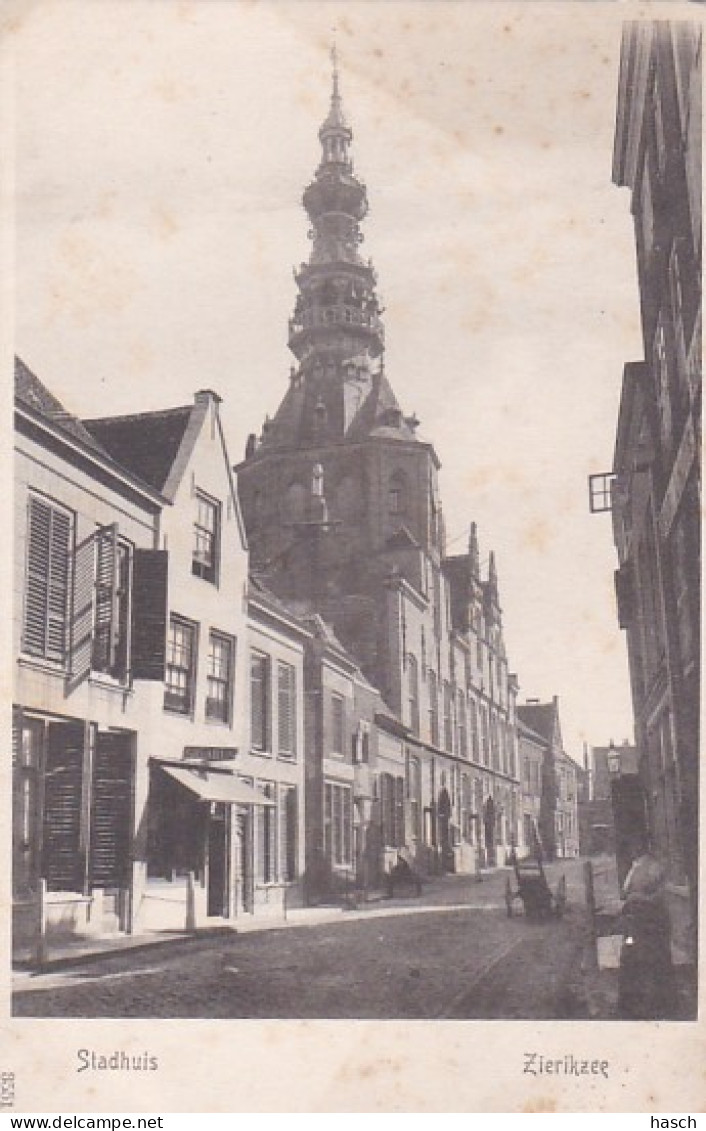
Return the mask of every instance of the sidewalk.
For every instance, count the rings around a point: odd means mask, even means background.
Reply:
[[[13,960],[13,970],[21,976],[71,968],[117,954],[197,945],[220,937],[347,921],[363,918],[384,917],[444,910],[505,911],[504,890],[507,867],[484,872],[480,883],[474,876],[447,875],[428,877],[424,884],[421,896],[399,896],[389,899],[377,892],[371,893],[364,902],[360,896],[347,907],[339,903],[288,909],[285,916],[244,916],[231,920],[219,920],[212,926],[191,931],[152,930],[132,935],[119,934],[94,937],[81,936],[48,942],[45,960],[39,965],[29,950]]]

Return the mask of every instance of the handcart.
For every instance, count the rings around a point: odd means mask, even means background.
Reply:
[[[518,889],[513,890],[510,875],[506,879],[505,901],[508,917],[512,917],[515,900],[521,900],[527,920],[540,921],[554,917],[561,918],[566,906],[566,880],[564,874],[560,877],[555,892],[551,890],[541,861],[533,857],[529,857],[519,860],[515,857],[513,861],[513,868]]]

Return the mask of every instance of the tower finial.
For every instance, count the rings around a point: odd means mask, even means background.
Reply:
[[[336,98],[340,97],[339,88],[338,55],[334,29],[331,46],[330,53],[332,69],[332,81],[333,97]]]
[[[480,558],[478,537],[477,530],[477,524],[473,521],[470,527],[468,552],[471,575],[475,580],[480,580]]]

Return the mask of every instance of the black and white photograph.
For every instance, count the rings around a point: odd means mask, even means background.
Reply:
[[[698,1016],[701,495],[701,155],[702,17],[699,4],[310,2],[58,0],[17,6],[4,35],[13,169],[4,194],[13,226],[8,366],[15,366],[9,600],[12,743],[8,1032],[64,1032],[50,1056],[58,1110],[82,1108],[88,1088],[153,1087],[187,1021],[213,1022],[199,1064],[245,1040],[239,1021],[298,1022],[278,1029],[281,1053],[316,1021],[397,1023],[410,1034],[456,1034],[456,1078],[473,1073],[529,1022],[508,1091],[534,1111],[532,1096],[649,1078],[650,1057],[629,1059],[626,1033],[672,1041],[662,1063],[699,1064],[704,1047],[685,1040]],[[488,1085],[487,1110],[502,1110],[504,1084]],[[30,1111],[32,1099],[18,1070],[16,1107]],[[413,1110],[421,1078],[392,1110]],[[343,1071],[337,1104],[357,1087]],[[183,1106],[191,1084],[174,1083]]]

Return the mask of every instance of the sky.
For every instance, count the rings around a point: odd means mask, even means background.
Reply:
[[[353,129],[355,170],[367,185],[370,205],[363,248],[377,268],[387,334],[386,372],[406,413],[416,412],[442,463],[440,482],[450,553],[463,552],[471,520],[478,522],[482,560],[495,549],[509,663],[520,680],[520,699],[559,696],[565,747],[580,760],[583,743],[602,745],[632,737],[625,641],[616,621],[610,516],[589,514],[587,476],[611,468],[623,364],[642,356],[630,196],[610,183],[622,9],[614,4],[395,3],[119,0],[24,4],[12,28],[16,116],[15,339],[17,352],[70,411],[86,417],[188,404],[198,388],[213,387],[219,394],[232,461],[242,459],[246,439],[278,405],[288,383],[287,321],[296,298],[292,267],[308,257],[307,223],[300,197],[319,160],[317,130],[329,107],[331,34],[336,36],[345,109]]]

